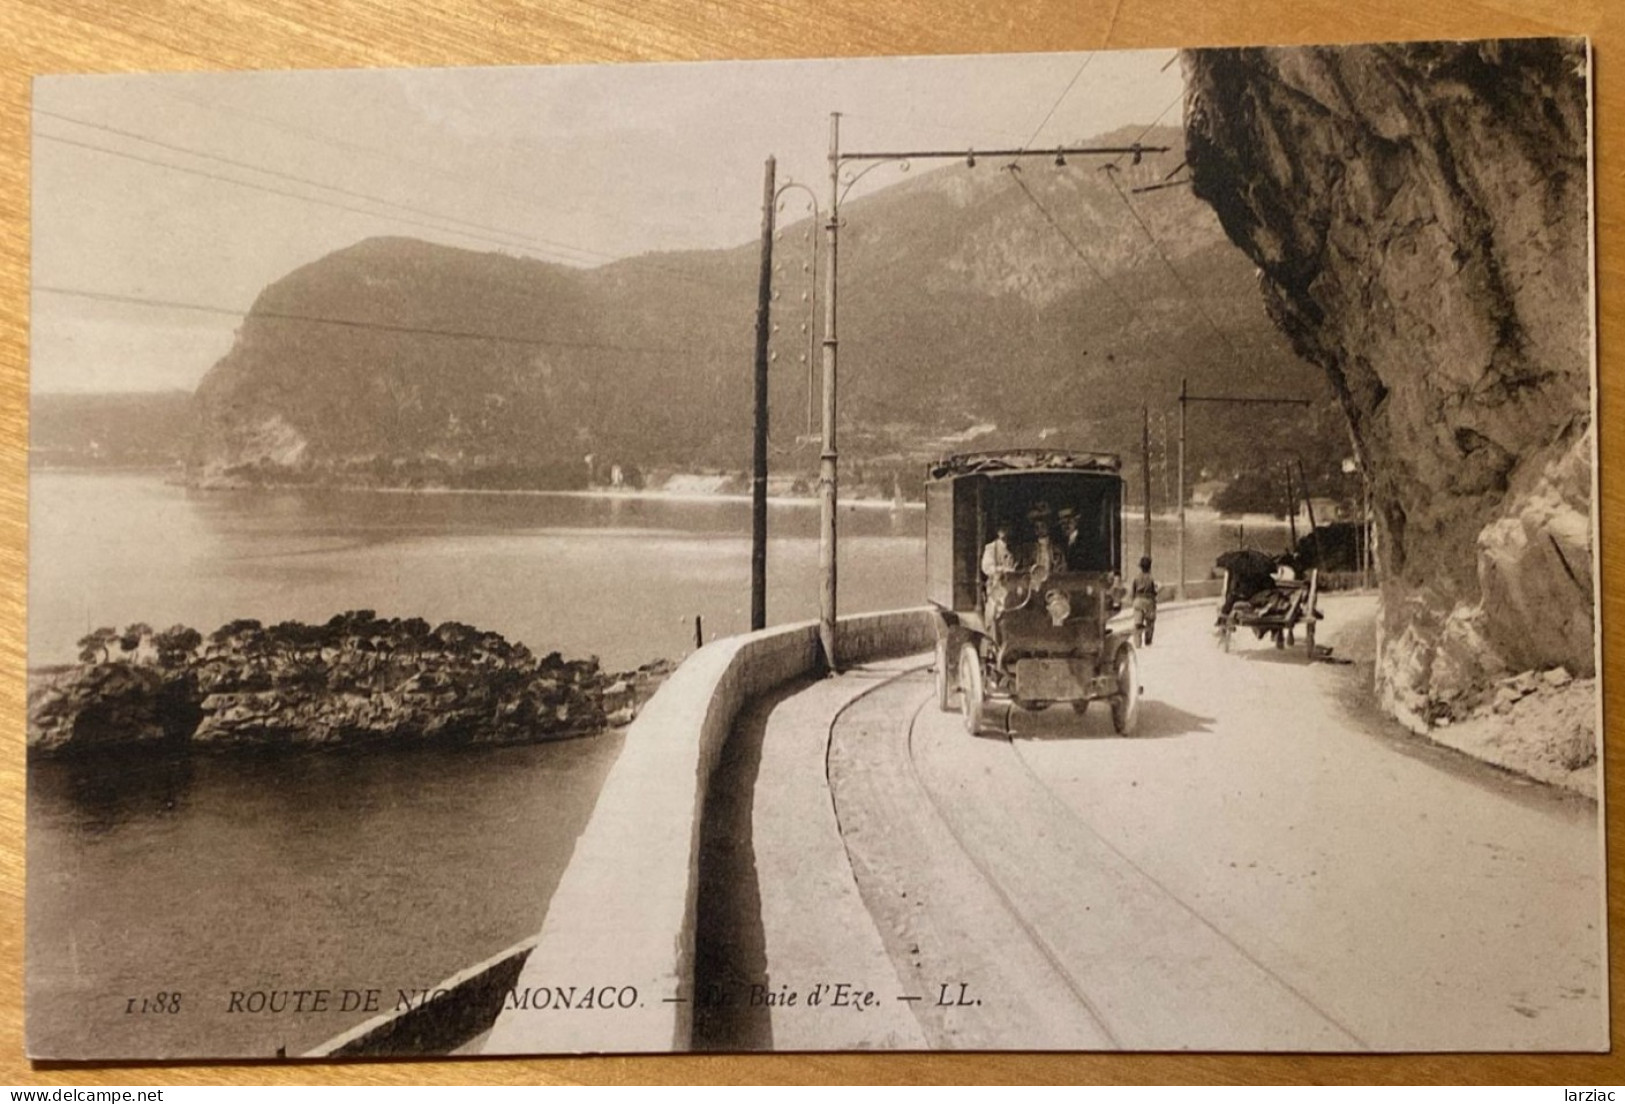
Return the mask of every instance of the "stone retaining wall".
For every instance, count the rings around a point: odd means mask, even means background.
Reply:
[[[820,663],[815,621],[719,640],[695,652],[669,677],[626,732],[625,745],[551,901],[541,934],[514,949],[523,964],[493,1023],[469,1016],[464,1005],[486,1001],[488,987],[467,977],[452,980],[440,1001],[446,1021],[464,1025],[465,1039],[446,1042],[448,1051],[489,1030],[476,1049],[485,1054],[652,1052],[688,1049],[690,1037],[696,884],[701,818],[713,769],[738,715],[748,700],[790,680],[814,672]],[[843,618],[838,636],[839,660],[843,666],[930,650],[936,641],[932,614],[923,608]],[[346,1055],[391,1053],[395,1031],[381,1023],[358,1039],[353,1031],[343,1039]],[[568,1008],[559,1008],[562,994],[571,994]]]

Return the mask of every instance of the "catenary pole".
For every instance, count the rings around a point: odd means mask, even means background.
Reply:
[[[838,351],[837,314],[839,208],[842,199],[841,172],[843,164],[868,162],[871,169],[882,163],[935,159],[961,160],[974,167],[977,151],[940,149],[840,152],[839,113],[830,114],[829,173],[830,188],[826,227],[825,305],[823,335],[823,407],[820,470],[821,529],[820,544],[821,591],[819,637],[826,672],[838,671],[836,513],[838,496],[837,471],[836,410]],[[981,151],[981,157],[1054,157],[1058,166],[1066,165],[1065,155],[1132,155],[1137,163],[1144,154],[1167,152],[1168,147],[1133,144],[1126,146],[1063,146],[1041,151],[1028,148]],[[864,173],[860,172],[847,185],[848,191]]]
[[[822,436],[819,477],[820,495],[820,559],[821,581],[819,635],[825,670],[831,673],[838,671],[836,630],[837,608],[837,558],[836,553],[837,469],[836,411],[838,338],[836,297],[838,248],[840,155],[839,150],[839,113],[832,113],[830,123],[829,166],[830,188],[826,228],[825,303],[822,352]]]

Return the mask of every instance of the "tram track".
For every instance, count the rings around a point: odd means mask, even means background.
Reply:
[[[1116,1050],[1123,1046],[1080,982],[1039,929],[1025,919],[1015,903],[1004,890],[990,866],[967,844],[962,827],[956,827],[933,790],[920,776],[914,752],[914,732],[921,712],[932,703],[930,698],[924,698],[910,711],[906,712],[903,724],[910,771],[937,815],[954,838],[960,849],[988,886],[998,897],[1017,926],[1051,966],[1057,975],[1076,998],[1081,1008]]]
[[[1054,790],[1023,753],[1019,744],[1007,736],[1006,741],[1023,770],[1031,780],[1049,794],[1055,808],[1081,829],[1090,833],[1125,864],[1248,961],[1295,996],[1322,1018],[1352,1039],[1360,1049],[1369,1049],[1370,1045],[1342,1020],[1320,1005],[1287,976],[1275,969],[1192,905],[1163,880],[1154,875],[1115,845],[1077,813],[1070,803]],[[929,701],[925,701],[914,711],[915,718]]]
[[[1101,836],[1054,792],[1009,738],[972,738],[932,708],[928,690],[902,675],[848,706],[832,725],[828,760],[832,797],[859,887],[902,976],[969,972],[990,988],[981,1008],[952,1017],[920,1004],[913,1005],[926,1030],[947,1046],[1061,1046],[1101,1049],[1367,1049],[1361,1038]],[[1068,1024],[1068,1032],[1034,1026]]]

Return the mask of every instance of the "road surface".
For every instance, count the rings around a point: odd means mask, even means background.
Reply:
[[[1155,645],[1141,654],[1145,693],[1137,736],[1117,738],[1101,704],[1080,721],[1065,707],[1018,719],[1013,734],[973,737],[935,706],[929,672],[870,671],[789,691],[757,710],[767,738],[753,771],[763,787],[748,814],[753,877],[751,977],[802,995],[801,1005],[752,1009],[753,1034],[733,1045],[1078,1048],[1336,1051],[1594,1049],[1607,1048],[1601,832],[1593,803],[1520,780],[1406,736],[1372,716],[1361,690],[1368,666],[1317,662],[1245,636],[1230,655],[1215,646],[1208,607],[1164,611]],[[1321,640],[1358,653],[1370,630],[1372,599],[1329,598]],[[855,980],[877,994],[871,1015],[842,1016],[804,1003],[820,978]],[[807,807],[792,817],[783,804],[798,784]],[[817,785],[818,754],[827,756],[828,792]]]

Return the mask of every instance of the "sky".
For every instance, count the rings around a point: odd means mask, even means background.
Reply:
[[[396,235],[584,267],[643,253],[739,246],[760,236],[764,161],[776,157],[778,182],[799,181],[827,196],[831,112],[841,112],[841,150],[1039,148],[1081,142],[1122,127],[1181,122],[1182,81],[1172,50],[1111,53],[427,70],[378,70],[44,77],[34,83],[32,386],[37,393],[191,389],[231,345],[236,328],[260,289],[296,268],[369,237]],[[900,169],[889,164],[864,175],[851,197],[898,182]],[[806,214],[805,193],[786,192],[786,220]]]

